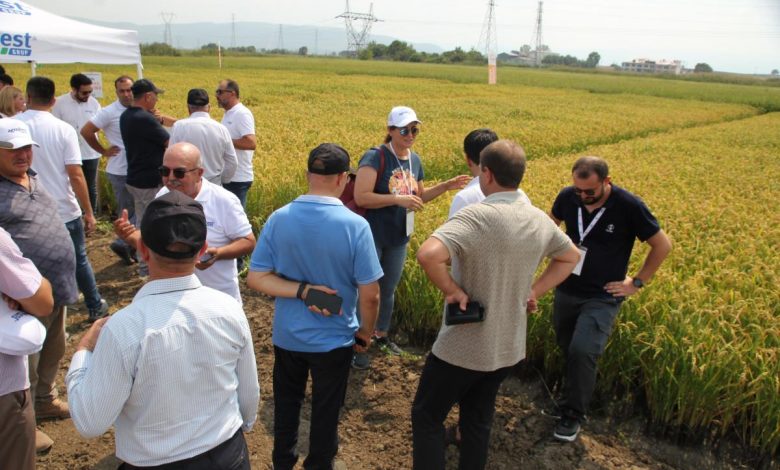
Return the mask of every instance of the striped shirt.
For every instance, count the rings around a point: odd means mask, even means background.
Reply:
[[[259,398],[259,388],[253,345],[248,323],[241,307],[232,297],[202,285],[194,274],[181,277],[151,281],[142,287],[129,306],[116,313],[103,327],[93,353],[83,350],[74,355],[66,379],[71,416],[78,431],[85,437],[100,436],[113,424],[115,428],[117,457],[135,466],[153,466],[181,460],[206,452],[233,436],[239,427],[248,432],[255,422]]]

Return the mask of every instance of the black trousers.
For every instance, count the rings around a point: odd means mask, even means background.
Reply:
[[[500,385],[512,370],[511,366],[488,372],[470,370],[447,363],[431,353],[427,357],[412,407],[413,456],[413,468],[419,470],[436,470],[445,468],[444,421],[455,402],[460,404],[459,424],[462,440],[460,451],[459,469],[464,470],[482,469],[486,465],[490,432],[495,409],[495,400]]]
[[[304,469],[332,469],[333,460],[338,451],[338,422],[340,410],[344,403],[352,355],[352,347],[339,348],[323,353],[308,353],[291,351],[274,346],[275,359],[273,373],[274,417],[274,447],[272,457],[274,470],[286,470],[294,467],[298,459],[296,448],[298,441],[298,431],[300,420],[300,413],[309,373],[312,378],[312,405],[309,454],[304,461]]]
[[[186,459],[157,466],[147,467],[139,467],[126,463],[121,464],[117,470],[153,469],[156,470],[247,470],[251,469],[247,445],[242,430],[239,428],[231,438],[210,450],[196,456]]]

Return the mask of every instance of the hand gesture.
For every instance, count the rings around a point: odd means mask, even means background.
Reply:
[[[371,333],[365,331],[361,328],[356,332],[355,336],[356,340],[353,346],[353,350],[359,353],[363,353],[367,352],[371,344]],[[358,339],[362,340],[366,344],[364,345],[359,344]]]
[[[115,156],[120,152],[120,148],[116,145],[112,145],[104,151],[103,155],[107,157],[111,157]]]
[[[129,222],[128,213],[126,209],[123,209],[121,216],[113,222],[115,234],[124,241],[128,242],[136,231],[136,227]]]
[[[450,179],[445,182],[445,186],[447,191],[455,190],[464,188],[471,180],[473,176],[465,175],[460,175]]]
[[[302,298],[306,299],[309,293],[312,289],[321,291],[326,293],[336,295],[337,291],[326,286],[320,285],[307,285],[302,294]],[[314,305],[309,305],[308,309],[314,313],[324,315],[322,316],[328,317],[332,315],[340,315],[344,312],[341,310],[338,312],[331,312],[326,309],[321,309]]]
[[[217,260],[221,259],[219,256],[219,249],[216,247],[209,247],[204,254],[199,260],[196,264],[195,267],[200,270],[205,270],[212,266]]]
[[[84,350],[93,351],[95,347],[100,334],[102,328],[104,324],[108,321],[109,317],[104,317],[94,322],[90,328],[82,337],[77,347],[77,351]]]
[[[615,281],[607,283],[604,287],[604,290],[611,294],[615,297],[627,297],[636,293],[639,289],[633,285],[633,278],[628,276],[622,281]]]
[[[87,211],[89,212],[84,213],[83,217],[84,221],[84,229],[86,235],[90,235],[95,231],[96,227],[96,220],[94,216],[91,211]]]
[[[396,204],[408,210],[417,211],[423,209],[423,203],[422,199],[418,196],[414,195],[396,195]]]
[[[445,294],[445,304],[459,303],[461,310],[465,311],[467,307],[467,303],[469,302],[469,296],[460,288],[449,294]]]

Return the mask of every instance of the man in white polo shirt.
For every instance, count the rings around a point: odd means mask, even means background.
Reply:
[[[70,125],[79,133],[85,124],[96,115],[101,108],[100,104],[92,95],[93,87],[92,80],[84,74],[78,73],[71,76],[70,83],[71,91],[58,97],[51,111],[54,116]],[[81,154],[82,168],[87,184],[90,202],[94,211],[97,211],[97,174],[99,159],[101,154],[90,147],[83,137],[79,137],[79,147]]]
[[[117,98],[112,104],[100,110],[97,114],[84,124],[80,132],[82,137],[91,148],[107,158],[106,173],[114,194],[118,215],[124,210],[128,211],[130,221],[135,224],[134,203],[133,197],[126,188],[127,161],[119,124],[120,115],[133,103],[132,86],[133,80],[130,76],[122,75],[115,80],[115,90]],[[129,246],[120,239],[116,239],[110,246],[112,250],[129,265],[135,262],[135,250]],[[97,134],[101,129],[104,133],[110,145],[107,149],[98,141]]]
[[[108,314],[108,304],[99,294],[92,268],[86,253],[85,235],[94,231],[96,223],[88,195],[87,187],[81,167],[81,161],[77,135],[73,128],[53,116],[49,111],[54,103],[55,86],[53,81],[45,77],[33,77],[28,82],[26,87],[28,110],[18,116],[19,120],[26,123],[30,130],[31,136],[41,146],[33,148],[33,156],[32,169],[37,173],[42,186],[58,203],[58,214],[70,233],[76,255],[76,278],[79,289],[83,294],[89,313],[89,320],[93,321]],[[83,212],[84,223],[82,223],[82,208]]]
[[[215,94],[220,107],[226,110],[221,122],[229,130],[238,159],[238,167],[232,178],[224,187],[237,196],[241,202],[242,206],[246,209],[247,193],[253,182],[253,158],[256,147],[255,124],[252,112],[240,102],[239,86],[235,81],[227,79],[220,82]]]
[[[196,265],[195,274],[203,285],[222,291],[234,297],[237,301],[242,302],[239,289],[236,258],[252,253],[256,240],[247,217],[237,198],[227,190],[204,179],[199,150],[192,144],[181,142],[168,148],[164,154],[161,175],[164,186],[157,195],[157,198],[173,190],[178,190],[202,204],[206,218],[208,232],[207,236],[208,248],[205,255]],[[115,222],[115,231],[130,244],[136,246],[140,235],[124,216]]]
[[[237,164],[237,157],[229,131],[224,125],[211,118],[209,114],[210,107],[208,93],[203,89],[192,89],[188,91],[187,106],[190,116],[174,123],[170,136],[169,145],[179,142],[188,142],[194,145],[200,150],[202,165],[204,172],[203,177],[212,183],[222,186],[230,181],[236,172]]]

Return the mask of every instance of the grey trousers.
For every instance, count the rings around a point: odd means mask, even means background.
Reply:
[[[553,323],[557,343],[564,355],[566,365],[565,378],[563,390],[564,400],[561,405],[565,414],[582,419],[588,410],[595,387],[597,372],[597,362],[604,351],[622,301],[622,299],[601,297],[595,298],[579,297],[556,290],[553,309]]]

